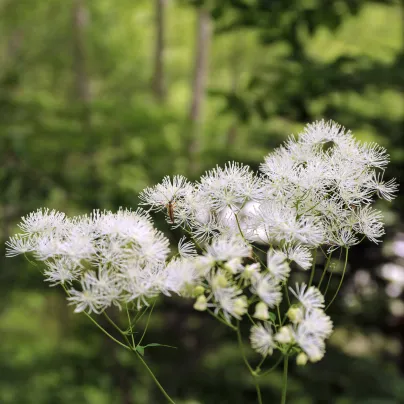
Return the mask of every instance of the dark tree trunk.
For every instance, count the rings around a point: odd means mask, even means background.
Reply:
[[[197,172],[199,168],[199,164],[198,157],[200,152],[201,144],[200,133],[203,114],[203,105],[206,89],[208,73],[208,63],[209,47],[211,39],[211,24],[209,12],[203,8],[198,9],[195,52],[195,59],[192,88],[192,96],[191,105],[189,113],[189,119],[191,126],[188,150],[190,161],[190,167],[191,173]]]
[[[165,12],[166,4],[167,0],[155,0],[155,31],[156,35],[154,59],[154,71],[152,87],[153,87],[153,92],[155,97],[158,102],[163,103],[166,97],[166,89],[164,69],[164,62],[165,40]]]

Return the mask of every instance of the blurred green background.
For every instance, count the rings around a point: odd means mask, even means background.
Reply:
[[[75,214],[102,208],[136,207],[138,192],[169,174],[183,174],[195,180],[206,168],[234,159],[257,168],[264,156],[290,134],[299,132],[305,123],[321,118],[332,119],[353,130],[360,140],[379,142],[389,150],[392,161],[387,174],[403,183],[404,145],[404,58],[403,35],[404,3],[399,1],[331,0],[224,0],[198,1],[176,0],[0,0],[0,206],[2,243],[14,231],[21,216],[43,205]],[[22,258],[0,260],[0,404],[144,404],[165,403],[158,391],[134,359],[104,338],[83,315],[76,315],[66,303],[62,291],[44,284],[39,272]],[[301,368],[291,365],[288,403],[384,404],[404,403],[404,199],[402,195],[391,204],[378,204],[385,213],[387,232],[383,246],[363,243],[352,252],[342,298],[330,310],[336,329],[323,362]],[[153,348],[145,356],[168,391],[180,404],[255,403],[255,389],[237,350],[233,334],[203,313],[194,312],[190,301],[160,300],[147,341],[175,345],[178,349]],[[276,371],[261,382],[265,404],[279,402],[282,371]],[[159,218],[156,223],[175,241],[180,237]],[[330,287],[336,289],[340,276],[335,274]],[[248,352],[252,361],[260,359]]]

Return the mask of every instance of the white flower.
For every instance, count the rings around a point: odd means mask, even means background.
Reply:
[[[279,251],[269,250],[267,254],[267,268],[269,272],[276,280],[280,282],[284,282],[288,278],[290,271],[290,267],[286,261],[286,257],[283,253]]]
[[[383,225],[383,216],[381,212],[373,209],[368,205],[367,206],[358,208],[354,213],[355,222],[352,228],[359,233],[363,234],[370,240],[376,243],[380,242],[379,238],[383,236],[385,232]]]
[[[217,312],[221,309],[226,319],[230,322],[230,316],[234,317],[239,320],[247,312],[248,306],[247,298],[244,295],[240,296],[243,291],[233,286],[230,286],[221,288],[217,287],[213,292],[216,307],[215,311]]]
[[[398,190],[398,185],[395,181],[395,179],[392,179],[386,182],[383,181],[383,173],[379,173],[373,172],[371,177],[367,185],[369,188],[375,191],[379,197],[384,199],[388,201],[392,201],[395,197]]]
[[[297,246],[291,246],[285,249],[285,253],[289,260],[292,261],[296,262],[299,266],[305,270],[309,269],[311,267],[312,263],[312,257],[311,253],[309,249],[305,247],[300,245],[295,245]]]
[[[289,288],[292,294],[296,297],[306,310],[310,310],[324,307],[324,298],[320,291],[316,287],[312,286],[308,287],[304,282],[300,285],[296,283],[295,290],[290,287]]]
[[[42,208],[22,218],[18,226],[26,234],[30,234],[48,232],[54,229],[63,227],[66,222],[66,218],[64,213],[54,210],[50,210],[47,208]]]
[[[162,287],[166,294],[173,292],[180,295],[190,296],[191,292],[199,280],[201,275],[195,264],[195,260],[192,258],[178,258],[180,259],[173,258],[167,265],[164,272],[164,283]]]
[[[263,275],[258,274],[252,278],[252,284],[251,291],[254,293],[264,302],[271,308],[275,307],[281,302],[282,298],[281,287],[277,280],[270,275],[271,274]]]
[[[242,258],[249,257],[252,251],[251,247],[239,236],[220,236],[214,239],[211,244],[206,247],[207,254],[213,258],[217,261],[229,261],[235,258]]]
[[[275,345],[273,337],[273,332],[270,323],[266,322],[265,324],[260,323],[256,325],[252,326],[250,335],[251,347],[257,352],[263,356],[271,355],[273,353],[273,349]]]
[[[10,237],[8,241],[6,241],[6,257],[13,257],[21,254],[25,254],[34,251],[36,243],[36,236],[30,237],[26,237],[18,233],[17,235]]]
[[[144,189],[139,196],[142,205],[150,205],[153,210],[160,211],[165,209],[169,203],[174,203],[181,198],[185,196],[188,192],[192,192],[192,186],[184,176],[178,175],[171,180],[170,176],[165,176],[162,181],[162,183],[155,186]]]
[[[178,251],[181,257],[185,258],[197,256],[197,252],[194,243],[190,241],[186,241],[186,236],[183,236],[180,240],[178,244]]]
[[[82,270],[77,264],[68,258],[62,257],[62,258],[49,262],[45,262],[47,267],[44,272],[45,277],[45,281],[50,282],[51,286],[54,286],[58,284],[71,284],[71,281],[78,280]]]
[[[302,326],[298,326],[297,330],[294,334],[294,338],[296,342],[300,347],[306,354],[311,362],[316,362],[322,359],[325,353],[325,343],[323,339],[317,337],[304,327]]]
[[[329,316],[327,316],[323,310],[318,309],[315,309],[307,311],[301,323],[301,327],[305,327],[306,329],[317,337],[325,339],[329,337],[332,334],[333,326],[332,322]]]

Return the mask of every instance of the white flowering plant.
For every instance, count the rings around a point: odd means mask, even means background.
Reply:
[[[208,313],[235,332],[243,359],[255,382],[258,402],[263,403],[258,381],[283,362],[284,372],[281,404],[286,403],[288,363],[293,356],[298,366],[321,360],[325,353],[325,342],[332,332],[333,324],[326,312],[337,296],[345,277],[350,249],[366,238],[378,244],[384,232],[381,212],[371,207],[377,197],[391,202],[397,190],[395,180],[384,181],[383,176],[389,157],[385,149],[378,145],[357,142],[351,133],[333,122],[319,121],[309,125],[296,137],[292,137],[266,157],[256,174],[248,166],[234,162],[208,171],[194,184],[182,176],[165,177],[160,184],[145,189],[139,196],[143,207],[134,211],[121,209],[117,213],[96,211],[91,214],[70,218],[59,212],[41,209],[23,218],[19,226],[22,231],[7,241],[7,255],[30,254],[37,260],[43,262],[45,279],[52,286],[61,285],[77,313],[82,312],[115,342],[133,353],[144,365],[168,401],[174,402],[158,381],[144,360],[144,349],[157,344],[142,345],[155,301],[159,294],[194,299],[194,309]],[[150,212],[162,212],[171,226],[184,233],[177,247],[170,248],[168,237],[154,227]],[[250,322],[250,347],[262,357],[256,366],[251,365],[246,356],[240,321]],[[336,255],[342,262],[342,271],[338,287],[333,296],[328,295]],[[112,305],[127,312],[128,324],[124,329],[119,326],[106,313]],[[96,319],[95,315],[103,315],[116,329],[118,337],[111,335]],[[140,317],[149,311],[149,317],[141,338],[134,338]],[[290,285],[292,273],[300,270],[308,273],[306,281]]]

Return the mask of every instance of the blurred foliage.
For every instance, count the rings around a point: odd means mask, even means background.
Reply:
[[[334,119],[354,131],[360,140],[377,141],[390,150],[392,163],[387,175],[403,179],[404,154],[403,137],[404,111],[403,86],[404,52],[402,32],[404,11],[402,2],[353,0],[247,0],[165,1],[164,77],[167,91],[166,99],[157,101],[152,89],[153,59],[156,37],[155,0],[113,1],[4,0],[0,2],[0,210],[3,241],[13,232],[20,216],[43,205],[73,214],[99,208],[136,207],[138,191],[168,175],[176,173],[187,175],[191,164],[188,143],[195,45],[196,16],[202,6],[211,13],[214,37],[209,47],[209,74],[199,141],[199,174],[211,166],[235,159],[257,168],[264,155],[290,134],[299,132],[304,124],[318,118]],[[21,259],[2,259],[0,274],[0,402],[5,404],[102,403],[144,404],[164,402],[148,378],[128,354],[111,345],[83,316],[73,314],[60,291],[47,288],[36,269]],[[400,296],[389,297],[378,270],[387,261],[403,262],[387,249],[365,243],[353,252],[343,298],[330,309],[336,329],[323,362],[298,369],[292,365],[288,403],[387,404],[404,403],[404,311],[392,310],[390,304],[400,302]],[[201,313],[195,313],[190,302],[166,300],[159,303],[147,341],[175,345],[178,349],[153,348],[145,353],[167,390],[181,403],[255,403],[255,389],[240,359],[232,333]],[[387,230],[386,247],[403,231],[404,203],[402,193],[386,214]],[[277,370],[262,382],[264,402],[278,402],[282,377]],[[338,273],[330,281],[330,291],[338,286]],[[168,231],[168,227],[160,218],[157,225]]]

